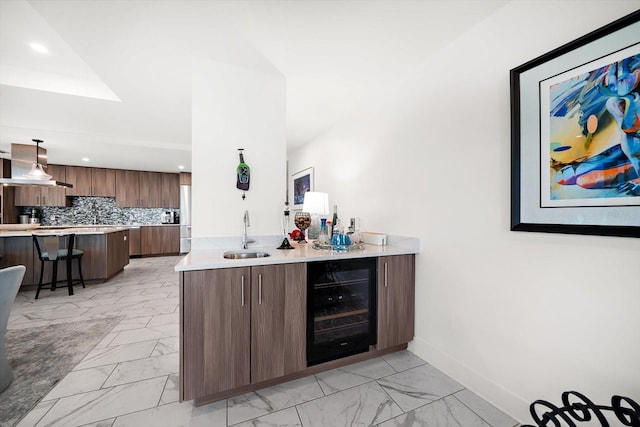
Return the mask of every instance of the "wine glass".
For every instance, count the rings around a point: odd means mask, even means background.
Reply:
[[[294,217],[294,224],[301,232],[296,240],[299,243],[306,243],[304,231],[310,227],[311,221],[311,217],[310,213],[306,212],[297,212]]]

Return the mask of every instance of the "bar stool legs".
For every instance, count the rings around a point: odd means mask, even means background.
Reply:
[[[82,270],[82,259],[83,251],[74,248],[75,234],[46,235],[37,235],[33,234],[33,240],[41,263],[40,276],[36,293],[35,299],[38,299],[41,290],[46,284],[50,290],[55,291],[57,286],[58,278],[58,261],[62,260],[66,261],[67,286],[69,295],[74,295],[73,286],[73,262],[74,258],[78,261],[79,281],[84,289],[86,287],[84,281]],[[52,275],[50,283],[43,284],[44,268],[45,262],[52,262]],[[41,249],[46,247],[46,252]],[[38,240],[42,238],[42,243]]]

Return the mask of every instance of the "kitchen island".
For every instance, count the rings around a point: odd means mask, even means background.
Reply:
[[[57,227],[42,227],[32,230],[10,231],[4,230],[0,232],[0,252],[3,256],[1,263],[2,267],[6,267],[14,265],[25,265],[26,270],[21,289],[25,289],[38,283],[40,272],[40,262],[33,243],[32,234],[76,233],[76,248],[85,251],[82,260],[82,269],[85,282],[95,281],[102,282],[108,279],[123,269],[129,262],[129,228],[114,226],[93,226]],[[58,273],[58,280],[62,282],[66,277],[66,266],[61,262]],[[50,282],[51,270],[51,265],[45,265],[43,281]],[[74,279],[77,278],[77,271],[74,267]]]
[[[194,399],[197,406],[349,364],[405,349],[413,337],[414,324],[415,254],[418,253],[419,243],[416,238],[390,239],[391,246],[364,245],[364,249],[339,253],[314,249],[312,245],[294,243],[294,250],[277,250],[276,246],[260,245],[244,251],[228,246],[210,247],[209,249],[196,249],[183,258],[174,269],[180,273],[180,365],[179,396],[181,401]],[[314,355],[320,324],[337,321],[337,329],[344,328],[345,319],[367,316],[367,330],[373,334],[373,340],[356,346],[353,350],[319,360]],[[363,300],[360,296],[357,307],[343,304],[341,311],[318,315],[316,301],[351,299],[361,291],[368,294]],[[269,256],[243,259],[224,259],[225,252],[268,252]],[[318,266],[327,263],[329,276],[313,276]],[[350,337],[333,338],[336,347],[351,345]],[[364,271],[359,266],[366,264],[371,266],[361,280],[358,276]],[[348,329],[360,320],[346,320]],[[365,282],[365,287],[355,288],[353,284]],[[338,269],[345,268],[337,275],[332,274]],[[325,291],[331,287],[331,297]]]

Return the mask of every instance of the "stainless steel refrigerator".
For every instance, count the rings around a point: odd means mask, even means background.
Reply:
[[[180,188],[180,253],[188,253],[191,249],[191,185],[181,185]]]

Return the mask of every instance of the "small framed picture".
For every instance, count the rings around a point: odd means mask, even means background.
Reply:
[[[314,167],[310,167],[296,173],[291,176],[291,190],[292,198],[291,205],[293,209],[302,209],[305,193],[309,191],[314,191]]]

